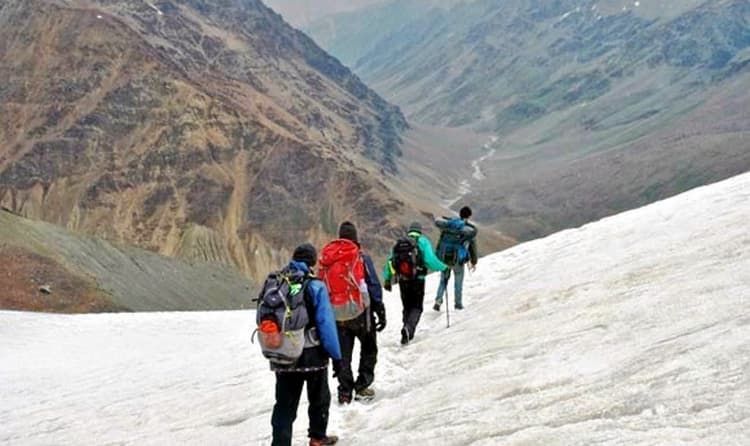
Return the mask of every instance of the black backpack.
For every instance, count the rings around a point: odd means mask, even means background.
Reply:
[[[417,278],[419,274],[424,272],[424,268],[421,256],[418,248],[417,241],[412,237],[409,236],[398,239],[393,247],[392,252],[391,263],[394,270],[397,280],[413,280]]]

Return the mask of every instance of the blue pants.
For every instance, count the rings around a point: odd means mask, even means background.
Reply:
[[[462,305],[462,291],[465,267],[464,264],[458,264],[450,267],[441,273],[441,279],[435,300],[437,304],[442,305],[444,292],[445,292],[451,275],[451,271],[455,272],[454,287],[454,305]]]

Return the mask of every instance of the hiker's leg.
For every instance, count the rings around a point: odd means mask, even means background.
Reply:
[[[455,273],[454,282],[454,298],[456,306],[462,306],[462,291],[464,276],[465,268],[465,264],[460,264],[453,267]]]
[[[411,296],[410,305],[410,310],[408,318],[409,334],[410,339],[413,339],[415,332],[423,311],[423,306],[425,287],[425,280],[415,280],[410,282],[410,292]]]
[[[358,377],[354,386],[357,391],[367,388],[373,383],[375,366],[377,362],[377,357],[378,351],[376,330],[372,327],[368,332],[366,329],[361,330],[358,337],[361,345],[360,354],[360,359],[358,371]]]
[[[447,287],[450,277],[451,270],[446,268],[441,274],[441,278],[439,284],[435,301],[438,304],[442,306],[444,293]]]
[[[308,436],[312,438],[325,438],[327,435],[327,429],[329,418],[329,411],[331,399],[328,381],[328,371],[326,369],[319,371],[306,373],[307,388],[307,392],[309,404],[308,412],[309,418],[309,425]]]
[[[405,281],[399,281],[399,285],[400,295],[402,302],[402,322],[405,326],[407,323],[410,310],[410,297],[409,295],[410,291],[409,282]]]
[[[292,432],[293,424],[296,418],[298,406],[304,382],[304,374],[300,373],[276,373],[276,388],[275,390],[276,402],[273,410],[271,423],[273,428],[273,435],[272,446],[290,446],[292,439]]]
[[[352,391],[354,387],[354,379],[351,365],[354,342],[355,337],[353,332],[348,327],[344,326],[343,327],[337,323],[337,328],[342,357],[342,366],[338,376],[338,391],[339,395],[345,395],[351,397]]]

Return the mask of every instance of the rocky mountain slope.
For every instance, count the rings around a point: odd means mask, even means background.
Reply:
[[[74,234],[55,225],[23,218],[6,211],[0,212],[0,309],[73,313],[124,311],[158,311],[213,310],[250,308],[257,288],[237,271],[200,261],[186,262],[161,256],[151,252],[127,246],[116,245],[94,237]]]
[[[283,261],[298,241],[328,239],[342,218],[353,218],[370,237],[373,249],[384,246],[405,221],[417,215],[381,181],[383,172],[395,171],[402,131],[407,127],[401,112],[365,86],[357,77],[257,0],[124,0],[6,0],[0,4],[0,149],[0,204],[15,212],[115,241],[131,243],[167,255],[224,262],[256,277]]]
[[[484,181],[472,185],[473,193],[468,198],[480,208],[479,217],[524,240],[637,206],[749,170],[750,156],[747,139],[750,125],[745,113],[750,107],[750,3],[738,0],[676,0],[672,1],[572,0],[545,2],[526,0],[496,1],[405,0],[323,20],[307,28],[313,37],[345,62],[386,97],[403,107],[412,121],[443,126],[467,127],[498,134],[493,154],[484,160]]]

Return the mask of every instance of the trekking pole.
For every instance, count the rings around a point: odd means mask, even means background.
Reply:
[[[450,314],[449,307],[450,309],[449,300],[449,296],[447,287],[447,283],[446,285],[445,290],[445,298],[446,312],[447,324],[447,328],[450,328]]]

